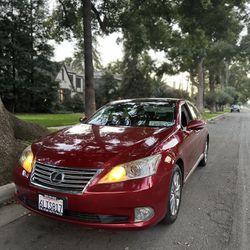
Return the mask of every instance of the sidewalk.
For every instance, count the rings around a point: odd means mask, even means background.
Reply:
[[[15,190],[15,185],[12,181],[12,183],[7,184],[3,186],[0,186],[0,204],[8,200],[13,197]]]

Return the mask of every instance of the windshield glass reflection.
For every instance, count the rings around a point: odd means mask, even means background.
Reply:
[[[162,102],[132,102],[116,103],[106,106],[96,113],[88,122],[88,124],[98,125],[105,126],[117,126],[140,127],[172,127],[175,123],[176,111],[176,106],[174,101]]]

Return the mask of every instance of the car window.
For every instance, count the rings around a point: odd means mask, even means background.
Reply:
[[[239,108],[239,105],[232,105],[233,108]]]
[[[191,116],[190,115],[187,107],[185,103],[184,105],[181,106],[181,124],[182,128],[188,127],[187,126],[187,125],[191,119]]]
[[[117,103],[106,106],[100,110],[92,117],[88,121],[89,124],[97,125],[114,126],[127,126],[136,127],[140,126],[149,127],[169,127],[175,125],[176,115],[176,106],[175,102],[134,102],[130,101],[132,102]]]
[[[197,108],[191,103],[189,101],[187,104],[193,120],[197,119],[201,119],[201,115]]]

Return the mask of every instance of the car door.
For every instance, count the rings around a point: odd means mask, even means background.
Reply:
[[[196,145],[195,145],[197,138],[194,130],[187,130],[187,126],[188,124],[192,119],[192,117],[189,109],[186,103],[183,103],[180,108],[180,123],[181,127],[180,129],[182,140],[181,146],[180,149],[180,155],[184,162],[185,168],[184,179],[187,176],[194,166],[197,159],[196,158]]]
[[[203,152],[204,150],[206,139],[206,133],[204,133],[204,129],[199,129],[201,130],[195,130],[193,134],[195,146],[194,158],[195,156],[196,161],[197,163],[197,161]],[[187,101],[187,106],[190,112],[191,118],[193,120],[199,120],[201,119],[201,115],[194,105],[192,103],[188,102]]]

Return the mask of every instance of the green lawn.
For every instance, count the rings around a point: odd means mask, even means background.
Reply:
[[[73,125],[79,123],[79,118],[84,115],[80,113],[73,113],[71,114],[16,114],[17,117],[22,120],[31,122],[36,123],[43,126],[48,127],[64,126],[69,125]]]
[[[206,112],[202,114],[204,115],[202,115],[204,120],[207,120],[215,117],[222,114],[229,112],[228,108],[227,110],[226,108],[224,112],[216,112],[214,113],[210,112]]]

